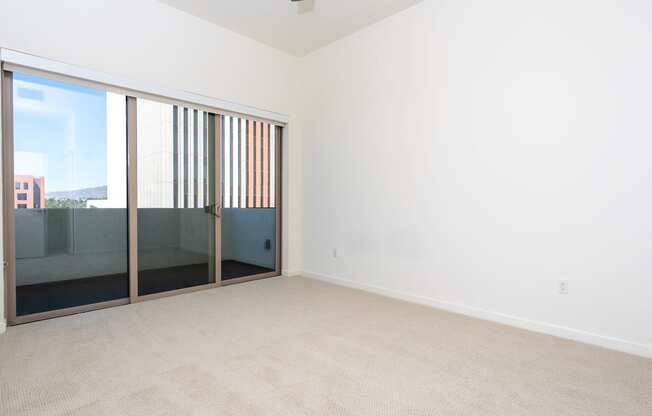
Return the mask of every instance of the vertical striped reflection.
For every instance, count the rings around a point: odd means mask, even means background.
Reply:
[[[263,207],[270,207],[269,194],[269,161],[270,157],[269,148],[269,141],[270,125],[266,123],[262,125],[263,129],[262,144],[262,161],[261,178],[262,182],[261,205]]]
[[[203,112],[203,118],[202,122],[203,126],[202,155],[203,165],[203,205],[208,207],[209,203],[209,178],[208,171],[209,161],[208,157],[209,153],[208,148],[208,113]]]
[[[176,208],[178,207],[179,184],[178,172],[178,168],[179,140],[178,136],[179,128],[179,110],[176,104],[173,108],[173,122],[172,131],[173,151],[172,155],[173,159],[173,207]]]
[[[234,174],[233,176],[234,168],[234,145],[234,122],[233,124],[234,118],[229,116],[229,153],[228,151],[229,159],[228,167],[229,177],[229,207],[233,207],[233,190]]]
[[[238,117],[240,129],[239,154],[240,166],[239,185],[238,189],[239,191],[239,207],[243,208],[247,207],[246,202],[247,176],[246,151],[248,133],[247,121]]]
[[[247,183],[246,204],[246,208],[250,208],[254,207],[254,151],[253,153],[255,130],[255,125],[253,121],[249,120],[247,122],[248,128],[247,141],[246,152],[247,174]]]
[[[209,203],[209,170],[210,166],[208,146],[208,113],[193,109],[142,99],[138,100],[138,111],[142,125],[139,129],[138,178],[138,208],[202,208]]]
[[[199,115],[197,110],[193,110],[193,123],[192,160],[192,169],[193,175],[192,182],[193,186],[192,199],[192,207],[198,207],[199,195],[199,158],[200,154],[199,143],[199,128],[198,130]]]
[[[221,137],[222,203],[223,208],[275,208],[275,191],[276,185],[275,170],[277,165],[276,156],[276,126],[265,122],[229,116],[220,116],[222,120],[220,133]],[[174,174],[172,199],[174,207],[198,208],[208,205],[209,197],[208,168],[210,164],[208,157],[208,114],[194,109],[172,106],[172,141],[173,147],[172,170]]]
[[[276,126],[270,126],[269,145],[269,208],[275,208],[276,206],[275,197],[276,199]]]
[[[232,158],[231,147],[232,124],[230,123],[231,117],[225,116],[223,119],[223,138],[222,142],[223,146],[223,157],[222,155],[223,165],[222,171],[223,173],[223,180],[222,184],[223,194],[223,208],[231,208],[231,162]]]
[[[231,207],[238,208],[240,207],[239,202],[239,190],[240,170],[239,155],[240,151],[239,138],[240,133],[239,129],[240,123],[240,118],[232,118],[231,122],[232,124],[231,147],[232,151],[231,152],[231,173],[232,178],[231,189]]]
[[[256,207],[262,207],[262,151],[263,129],[263,122],[257,122],[257,134],[254,146],[255,146],[255,153],[256,157],[255,164],[255,176],[256,180],[255,185],[255,197]]]
[[[276,160],[275,126],[269,123],[224,115],[221,134],[222,162],[222,202],[224,208],[273,208],[275,204],[275,172]]]
[[[188,203],[189,191],[188,184],[189,186],[188,177],[189,172],[188,167],[189,162],[188,125],[188,109],[184,107],[183,112],[183,154],[182,164],[183,168],[182,176],[183,190],[183,203],[181,207],[188,208]]]

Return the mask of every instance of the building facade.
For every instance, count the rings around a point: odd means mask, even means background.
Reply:
[[[45,208],[45,194],[44,177],[36,177],[29,175],[15,175],[14,185],[15,187],[14,194],[15,204],[15,208]]]

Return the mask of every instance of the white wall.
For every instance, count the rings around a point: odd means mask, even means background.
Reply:
[[[143,80],[169,88],[180,89],[283,113],[290,113],[290,101],[287,93],[292,65],[296,62],[296,58],[152,0],[65,0],[53,2],[36,0],[3,1],[0,19],[0,46],[136,80]]]
[[[2,0],[0,4],[0,46],[135,80],[143,80],[171,88],[197,93],[273,111],[292,115],[291,87],[297,58],[266,46],[152,0],[78,0],[48,1],[26,0],[16,1]],[[300,258],[294,255],[293,245],[300,240],[299,222],[290,217],[284,223],[286,236],[290,244],[284,255],[284,269],[300,270]],[[294,182],[288,180],[285,192],[287,209],[299,210],[298,190],[293,188]],[[287,169],[300,163],[292,158],[285,161]],[[290,158],[298,156],[297,152],[288,150]],[[4,310],[3,295],[0,299],[0,311]]]
[[[646,0],[608,1],[553,0],[429,0],[309,55],[301,64],[304,91],[301,127],[303,131],[304,270],[312,276],[339,279],[346,283],[505,322],[641,354],[652,355],[652,171],[649,158],[652,153],[652,3]],[[559,280],[569,280],[569,295],[557,294]]]

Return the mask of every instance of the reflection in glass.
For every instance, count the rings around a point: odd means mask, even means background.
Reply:
[[[14,73],[13,93],[14,115],[14,183],[16,270],[16,309],[17,316],[101,302],[128,297],[127,253],[126,135],[125,130],[126,96],[68,83]]]
[[[137,104],[138,238],[138,271],[139,295],[146,295],[215,282],[215,240],[214,229],[216,217],[211,213],[211,207],[214,203],[215,140],[216,116],[202,111],[147,100],[139,99]]]
[[[224,115],[222,125],[222,208],[221,252],[222,280],[231,279],[272,272],[276,269],[276,162],[277,139],[275,126],[268,123]]]

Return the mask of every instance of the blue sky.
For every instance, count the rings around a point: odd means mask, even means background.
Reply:
[[[46,192],[70,190],[107,185],[106,106],[106,92],[76,85],[22,74],[14,73],[14,149],[16,156],[15,174],[44,175]]]

